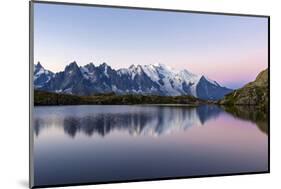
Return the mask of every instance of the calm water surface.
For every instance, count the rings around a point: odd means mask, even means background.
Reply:
[[[107,106],[89,105],[91,106],[66,106],[34,107],[34,163],[35,185],[46,185],[112,181],[142,179],[221,174],[268,171],[268,140],[266,115],[251,109],[239,108],[230,111],[216,106],[202,106],[195,108],[179,106]]]

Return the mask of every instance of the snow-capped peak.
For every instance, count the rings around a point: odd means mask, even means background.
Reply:
[[[134,79],[136,75],[141,75],[143,73],[143,69],[141,65],[139,65],[135,66],[134,64],[130,66],[129,69],[128,68],[130,75],[131,73],[131,78]]]
[[[33,78],[35,87],[40,87],[42,86],[50,80],[54,75],[55,74],[48,70],[47,70],[42,66],[40,62],[39,62],[35,65],[34,66],[34,74]]]
[[[39,69],[42,68],[43,68],[43,67],[39,61],[38,61],[36,65],[35,64],[35,68]]]
[[[104,73],[106,77],[109,77],[108,72],[108,66],[105,62],[104,64],[103,62],[102,67],[104,67]]]
[[[209,77],[203,76],[201,77],[203,77],[209,82],[217,86],[220,86],[216,81],[208,78]]]
[[[103,63],[98,66],[101,67],[105,68],[109,67],[104,61]]]

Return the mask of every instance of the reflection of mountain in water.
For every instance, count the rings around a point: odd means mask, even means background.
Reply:
[[[89,136],[96,134],[103,136],[115,130],[126,131],[132,135],[160,135],[169,133],[176,130],[184,130],[190,127],[204,125],[205,122],[210,119],[218,116],[222,111],[218,106],[201,106],[196,108],[186,107],[174,107],[158,106],[156,107],[150,107],[148,112],[146,108],[140,108],[136,111],[114,112],[102,112],[93,114],[89,113],[81,116],[74,115],[58,116],[54,118],[38,117],[34,119],[35,127],[35,133],[37,137],[40,133],[40,130],[51,125],[58,127],[63,127],[65,133],[72,137],[74,137],[78,132],[82,132]]]
[[[211,118],[213,117],[217,117],[222,111],[218,106],[210,105],[209,106],[205,105],[206,106],[200,106],[196,108],[198,118],[199,118],[201,123],[203,124]]]
[[[222,106],[225,111],[233,115],[234,117],[245,120],[248,120],[255,123],[260,130],[265,133],[268,134],[268,112],[260,110],[254,106]]]

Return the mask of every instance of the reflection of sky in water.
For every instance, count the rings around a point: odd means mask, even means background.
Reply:
[[[35,184],[51,184],[85,182],[92,182],[120,180],[154,178],[229,173],[261,171],[267,170],[267,135],[260,130],[254,122],[236,118],[215,106],[203,106],[198,108],[176,107],[142,106],[63,106],[59,107],[36,107],[34,113],[35,140],[34,147],[35,171]]]

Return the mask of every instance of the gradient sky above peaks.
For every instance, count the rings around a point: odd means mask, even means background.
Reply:
[[[55,72],[63,70],[66,65],[75,60],[81,66],[92,62],[96,65],[105,62],[113,68],[126,68],[133,64],[141,64],[139,65],[161,63],[177,69],[186,69],[196,74],[203,74],[225,86],[232,88],[237,88],[254,79],[259,72],[267,67],[268,61],[268,23],[267,18],[218,15],[142,10],[107,8],[34,3],[34,62],[40,61],[45,68]]]

